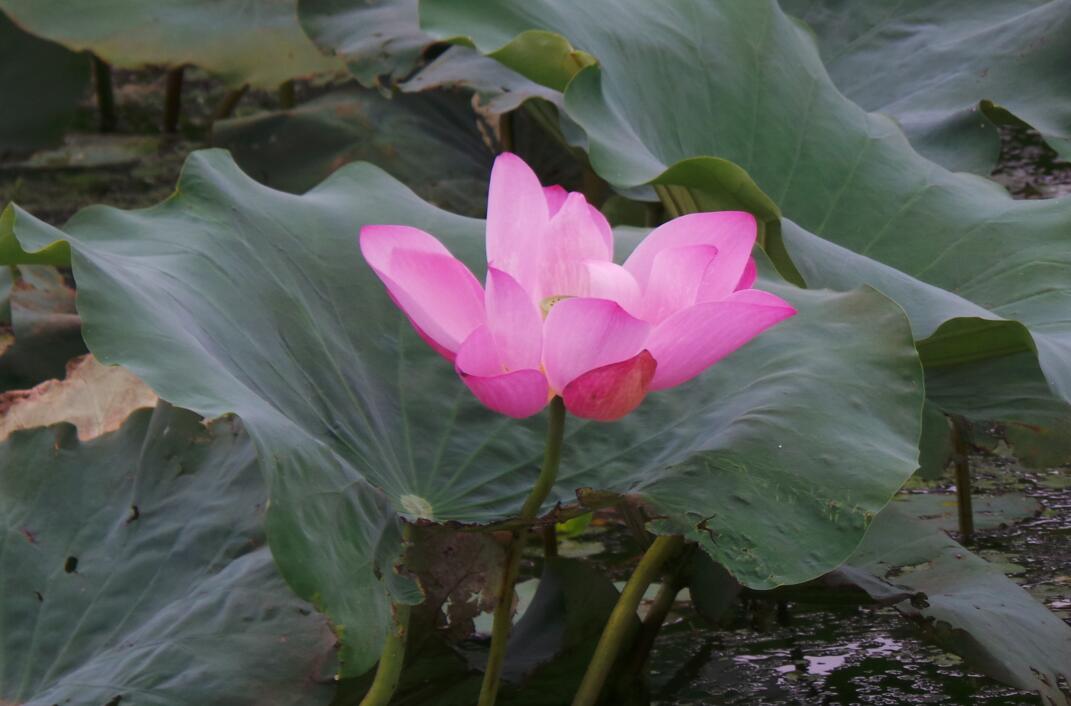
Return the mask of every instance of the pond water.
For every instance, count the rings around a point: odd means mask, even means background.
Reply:
[[[960,659],[926,640],[892,608],[819,609],[802,605],[789,606],[787,621],[759,620],[764,628],[746,627],[725,631],[712,630],[684,605],[660,637],[651,660],[653,703],[678,706],[709,704],[740,706],[812,704],[848,705],[953,704],[988,706],[1015,706],[1042,703],[1038,697],[1006,686],[971,671]],[[1071,613],[1071,472],[1028,472],[1005,460],[977,457],[971,460],[978,485],[987,492],[1023,492],[1037,499],[1044,509],[1038,517],[1004,528],[979,532],[972,550],[1003,567],[1006,573],[1067,621]]]

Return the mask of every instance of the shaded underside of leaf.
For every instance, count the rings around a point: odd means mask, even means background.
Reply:
[[[385,80],[386,85],[405,79],[415,70],[422,60],[422,52],[433,40],[420,29],[417,14],[417,0],[297,0],[298,17],[305,32],[322,51],[340,57],[363,86],[374,86]]]
[[[230,150],[241,169],[266,185],[299,194],[316,185],[341,166],[357,160],[376,164],[408,185],[425,200],[460,213],[477,216],[483,215],[486,190],[493,156],[477,128],[477,118],[467,97],[455,94],[399,95],[387,99],[377,91],[348,89],[328,93],[293,110],[265,113],[215,123],[213,130],[213,144]]]
[[[75,292],[66,282],[62,273],[53,267],[38,265],[25,265],[13,268],[5,268],[12,276],[9,300],[8,329],[10,346],[0,356],[0,390],[24,390],[44,381],[62,377],[70,360],[85,353],[86,349],[81,334],[81,322],[75,307]]]

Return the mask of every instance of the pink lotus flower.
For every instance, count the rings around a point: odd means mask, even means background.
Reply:
[[[795,309],[776,295],[750,288],[757,274],[751,255],[757,227],[750,213],[729,211],[690,214],[667,222],[650,233],[621,266],[613,263],[613,234],[604,216],[580,195],[555,186],[543,189],[533,171],[518,157],[508,153],[498,156],[492,171],[488,201],[486,287],[434,237],[419,229],[397,225],[368,225],[360,231],[360,247],[365,258],[423,339],[452,363],[467,386],[488,408],[519,419],[539,412],[555,394],[561,396],[567,409],[576,416],[603,421],[618,419],[633,411],[648,393],[685,383],[766,329],[795,314]]]

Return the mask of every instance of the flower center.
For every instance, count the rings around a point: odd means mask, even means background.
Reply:
[[[566,299],[572,298],[571,295],[555,295],[543,299],[540,304],[540,307],[543,318],[546,319],[551,309],[558,303]]]

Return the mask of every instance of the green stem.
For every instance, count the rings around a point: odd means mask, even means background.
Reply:
[[[393,619],[391,628],[387,635],[373,682],[369,690],[361,701],[359,706],[386,706],[390,701],[399,683],[405,656],[410,610],[410,606],[404,604],[392,603]]]
[[[692,553],[697,547],[693,544],[680,554],[674,563],[676,565],[667,574],[644,618],[641,625],[640,633],[631,650],[629,673],[639,673],[644,667],[653,648],[656,639],[680,591],[687,585],[690,572]]]
[[[624,645],[625,640],[633,624],[636,611],[647,588],[659,574],[665,562],[678,553],[685,541],[679,536],[660,536],[653,541],[625,586],[613,610],[601,636],[583,679],[571,706],[593,706],[597,703],[605,683]]]
[[[496,700],[509,636],[512,625],[512,607],[514,596],[514,585],[518,576],[525,535],[521,530],[514,530],[512,536],[505,567],[499,588],[497,604],[494,611],[490,651],[477,706],[493,706]],[[554,484],[560,463],[565,417],[564,403],[560,397],[556,397],[550,403],[549,422],[542,470],[523,506],[520,515],[522,522],[534,519]]]

